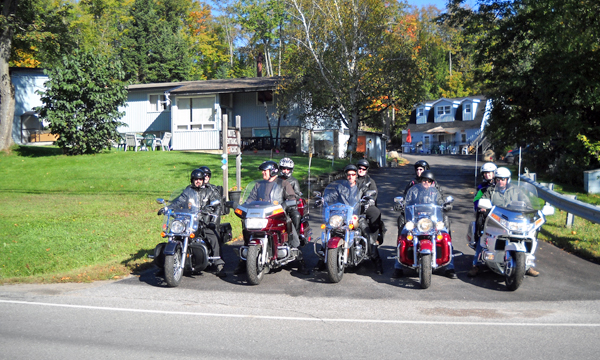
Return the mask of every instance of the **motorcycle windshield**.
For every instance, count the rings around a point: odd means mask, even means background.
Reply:
[[[271,199],[271,195],[276,186],[280,186],[275,182],[270,182],[266,180],[255,180],[248,184],[240,200],[240,204],[261,203],[266,205],[272,203]],[[280,203],[275,205],[281,205]]]
[[[343,209],[352,215],[359,215],[360,211],[360,202],[358,188],[357,186],[351,187],[347,180],[341,180],[328,184],[323,193],[323,211],[325,212],[329,208]]]
[[[416,222],[419,218],[428,217],[435,221],[443,221],[443,217],[441,205],[444,203],[439,192],[433,185],[427,188],[421,184],[417,184],[410,188],[405,199],[405,212],[406,220],[409,221]]]
[[[179,189],[172,192],[169,199],[169,206],[173,213],[198,214],[200,211],[200,204],[197,204],[197,199],[193,198],[189,198],[185,199],[184,189]]]
[[[491,194],[491,201],[494,206],[509,210],[515,212],[533,212],[542,209],[544,205],[544,201],[538,197],[537,188],[533,185],[526,182],[522,182],[518,183],[509,183],[503,192],[495,186]]]

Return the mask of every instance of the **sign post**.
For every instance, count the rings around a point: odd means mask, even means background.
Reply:
[[[235,119],[236,121],[237,134],[238,154],[236,158],[236,182],[237,190],[240,191],[241,189],[241,165],[242,161],[241,150],[241,116],[237,115]]]
[[[228,126],[228,117],[225,113],[222,116],[222,147],[223,151],[222,158],[223,182],[223,188],[226,200],[229,201],[228,186]]]

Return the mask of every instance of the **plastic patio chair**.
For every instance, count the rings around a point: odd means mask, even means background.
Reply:
[[[145,146],[144,146],[146,151],[148,151],[148,149],[152,149],[153,152],[156,146],[158,146],[156,142],[156,136],[152,134],[146,134],[143,141]]]
[[[141,147],[141,145],[139,141],[137,140],[136,135],[135,133],[127,133],[126,135],[125,150],[126,152],[129,147],[133,147],[137,153],[137,151],[138,147]]]
[[[169,144],[171,139],[172,133],[168,132],[165,132],[162,139],[156,139],[155,142],[156,146],[162,147],[161,148],[164,152],[166,147],[166,151],[170,151]]]

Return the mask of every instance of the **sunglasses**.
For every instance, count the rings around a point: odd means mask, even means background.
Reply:
[[[354,177],[358,175],[355,174],[347,174],[347,177]]]
[[[367,169],[368,168],[360,167],[357,169],[360,171],[366,171]]]

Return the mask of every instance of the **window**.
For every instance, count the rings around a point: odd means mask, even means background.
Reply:
[[[451,106],[447,105],[448,106],[438,106],[437,109],[437,114],[440,115],[447,115],[451,114]]]
[[[464,105],[465,111],[465,113],[470,113],[471,111],[471,104],[466,104]]]
[[[475,120],[473,119],[472,108],[472,104],[468,103],[469,104],[464,104],[463,108],[464,110],[463,116],[463,120]]]
[[[417,116],[420,117],[424,116],[424,109],[422,108],[418,108],[417,111]]]
[[[466,133],[461,133],[461,142],[464,143],[466,142]]]
[[[207,97],[183,98],[177,98],[177,115],[174,120],[178,130],[192,130],[196,131],[201,130],[215,130],[215,96],[209,96]]]
[[[170,111],[170,103],[167,103],[166,95],[162,94],[163,95],[155,94],[150,94],[149,97],[150,108],[149,112],[155,112]]]

